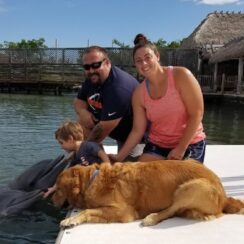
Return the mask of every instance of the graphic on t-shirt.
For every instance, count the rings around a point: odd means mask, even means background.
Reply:
[[[96,93],[91,96],[87,98],[87,101],[92,110],[97,111],[95,110],[102,109],[102,104],[100,100],[100,93]]]
[[[88,166],[89,164],[89,163],[85,158],[84,156],[81,156],[80,161],[81,159],[81,165]]]

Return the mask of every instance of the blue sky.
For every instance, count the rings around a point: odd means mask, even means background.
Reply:
[[[134,37],[137,33],[143,33],[152,41],[157,41],[160,37],[169,42],[183,39],[193,32],[193,31],[209,13],[216,11],[225,11],[244,12],[244,0],[0,0],[0,43],[7,41],[19,42],[22,38],[26,40],[44,38],[45,44],[49,47],[55,47],[55,42],[57,39],[58,47],[85,47],[88,45],[99,45],[105,47],[110,47],[114,38],[127,45],[132,45]]]

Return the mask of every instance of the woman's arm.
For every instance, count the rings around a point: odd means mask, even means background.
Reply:
[[[202,120],[204,111],[204,105],[202,92],[200,86],[198,82],[191,72],[187,69],[182,67],[177,67],[175,71],[174,77],[176,83],[176,87],[179,91],[186,109],[188,116],[187,125],[184,131],[183,135],[176,148],[172,150],[168,156],[168,159],[182,159],[187,148],[192,138],[196,132]]]

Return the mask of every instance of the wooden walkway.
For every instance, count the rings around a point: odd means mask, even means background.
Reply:
[[[48,81],[43,80],[39,81],[0,81],[0,92],[3,93],[13,93],[38,94],[51,93],[55,95],[61,95],[65,92],[76,91],[80,86],[81,82],[77,81],[68,81],[70,82],[64,81]]]

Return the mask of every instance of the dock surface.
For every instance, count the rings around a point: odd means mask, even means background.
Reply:
[[[94,224],[83,224],[69,229],[61,230],[56,240],[56,244],[105,244],[155,244],[176,244],[191,244],[195,243],[202,244],[244,244],[244,215],[235,215],[227,215],[211,221],[201,221],[186,219],[175,217],[164,221],[155,226],[147,227],[142,227],[140,224],[141,220],[130,223]],[[244,145],[208,145],[206,150],[205,165],[214,171],[220,177],[226,191],[227,195],[237,198],[244,199],[244,159],[243,155],[244,149]],[[115,153],[116,147],[105,147],[105,150],[110,153]],[[73,210],[70,215],[76,214],[77,210]]]

